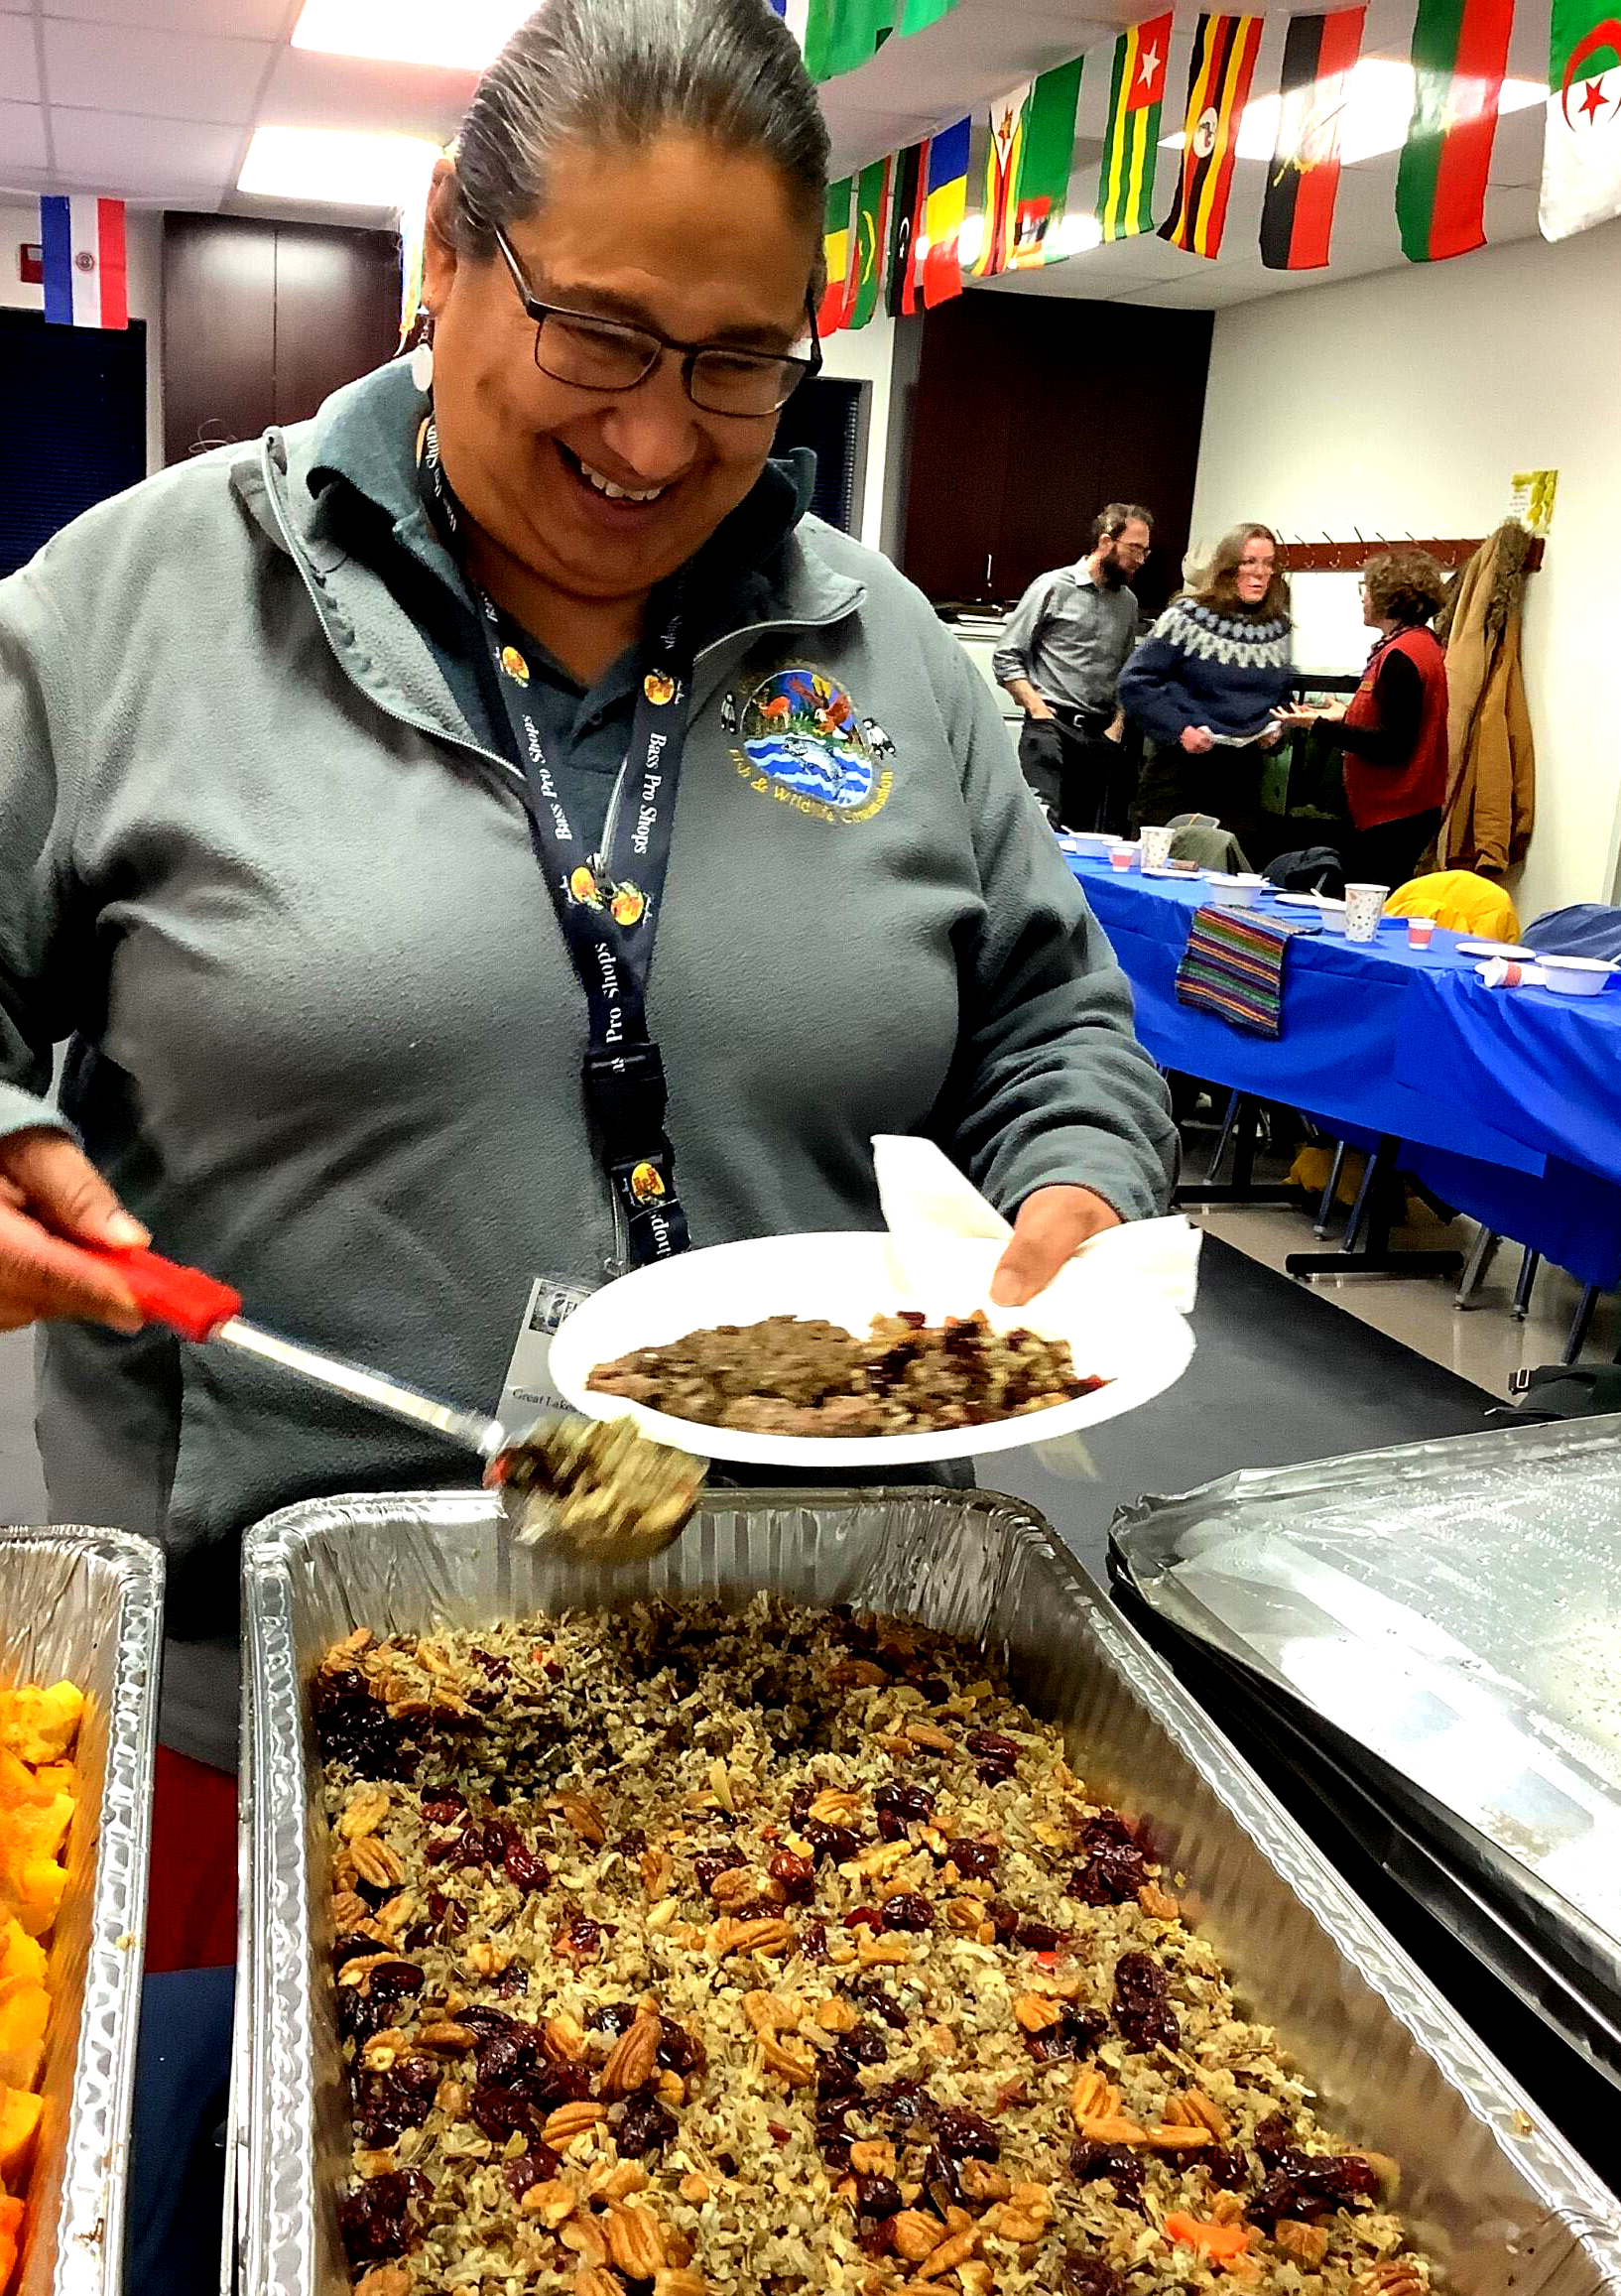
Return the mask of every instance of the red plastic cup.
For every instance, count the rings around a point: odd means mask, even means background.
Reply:
[[[1435,927],[1434,918],[1414,916],[1408,919],[1408,936],[1410,947],[1417,950],[1427,950],[1431,947]]]

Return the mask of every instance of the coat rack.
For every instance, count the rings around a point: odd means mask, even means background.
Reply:
[[[1359,573],[1370,557],[1387,550],[1413,548],[1428,553],[1448,573],[1464,565],[1481,547],[1484,538],[1420,539],[1409,536],[1391,538],[1380,535],[1338,542],[1325,535],[1319,542],[1303,537],[1280,537],[1285,570],[1290,574],[1320,572]],[[1526,572],[1538,571],[1543,563],[1545,541],[1538,537],[1531,542],[1526,561]]]

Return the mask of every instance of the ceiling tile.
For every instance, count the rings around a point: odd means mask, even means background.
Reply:
[[[53,104],[133,112],[159,117],[246,124],[273,50],[268,43],[48,20],[45,31],[47,80]]]
[[[289,33],[296,9],[290,10],[289,0],[45,0],[44,16],[164,30],[176,33],[202,33],[246,39],[277,41]],[[0,5],[10,5],[12,0],[0,0]]]
[[[293,127],[331,127],[420,135],[447,142],[455,132],[476,84],[476,74],[430,69],[288,48],[279,53],[257,116],[262,124]]]
[[[218,196],[233,180],[241,135],[233,127],[55,106],[52,111],[52,128],[61,178],[98,191],[152,198],[201,191]]]
[[[31,20],[9,15],[0,18],[0,88],[4,88],[7,99],[25,102],[38,100],[40,93],[34,25]]]
[[[48,165],[43,112],[37,105],[0,100],[0,168],[42,172]]]

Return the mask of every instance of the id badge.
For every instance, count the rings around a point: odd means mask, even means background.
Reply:
[[[496,1415],[508,1434],[518,1434],[539,1418],[567,1412],[570,1408],[551,1384],[550,1361],[553,1338],[566,1317],[590,1295],[588,1289],[558,1277],[539,1276],[534,1279],[505,1377]]]

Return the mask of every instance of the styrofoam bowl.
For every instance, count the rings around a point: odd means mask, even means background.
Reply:
[[[551,1381],[572,1407],[594,1420],[629,1416],[648,1436],[698,1457],[779,1467],[877,1470],[1023,1448],[1117,1418],[1155,1398],[1179,1379],[1194,1352],[1192,1327],[1150,1285],[1122,1281],[1090,1286],[1062,1281],[1021,1310],[990,1307],[987,1292],[1003,1243],[944,1238],[926,1288],[908,1287],[884,1232],[829,1232],[762,1238],[690,1251],[634,1271],[593,1294],[568,1316],[552,1341]],[[750,1324],[779,1314],[824,1319],[864,1335],[876,1315],[921,1309],[933,1323],[982,1310],[998,1330],[1026,1329],[1069,1343],[1077,1372],[1109,1382],[1086,1396],[1014,1419],[974,1427],[875,1437],[830,1438],[761,1434],[690,1423],[588,1388],[594,1366],[640,1347],[669,1343],[697,1329]]]
[[[1253,907],[1266,881],[1260,874],[1211,871],[1206,876],[1218,903],[1232,907]]]
[[[1593,996],[1602,992],[1616,967],[1611,961],[1574,956],[1539,955],[1534,958],[1544,971],[1547,986],[1557,993],[1573,996]]]

